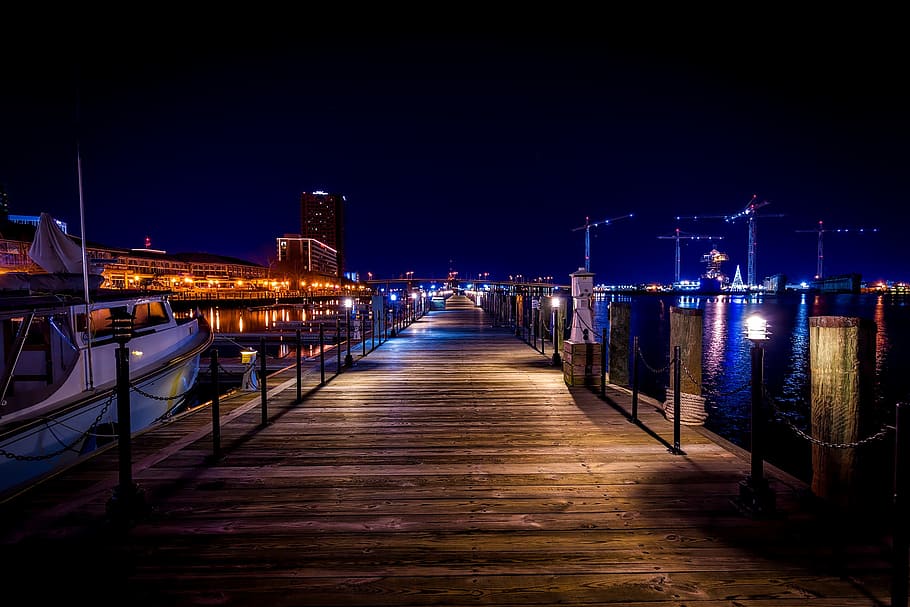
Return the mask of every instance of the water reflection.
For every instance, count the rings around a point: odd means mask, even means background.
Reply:
[[[637,337],[645,371],[640,378],[640,391],[660,401],[665,399],[669,376],[656,361],[669,361],[669,308],[676,306],[703,309],[703,394],[708,415],[705,426],[744,448],[749,448],[751,417],[751,344],[745,337],[745,321],[752,314],[760,314],[769,322],[771,336],[763,345],[765,349],[765,388],[771,405],[794,427],[807,431],[810,417],[809,323],[812,316],[846,316],[870,319],[876,323],[875,367],[877,400],[882,408],[879,417],[886,422],[893,416],[894,402],[908,399],[908,385],[902,374],[910,362],[910,307],[904,299],[878,295],[817,295],[793,294],[776,296],[643,296],[623,299],[632,303],[632,336]],[[595,332],[600,336],[602,327],[609,331],[609,303],[618,299],[598,297],[594,304]],[[780,428],[776,446],[804,452],[806,448],[789,428]],[[804,477],[792,465],[778,461],[779,466]],[[790,455],[768,455],[769,460]]]

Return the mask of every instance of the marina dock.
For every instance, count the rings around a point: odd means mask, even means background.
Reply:
[[[367,353],[355,346],[351,367],[332,368],[322,384],[318,367],[307,367],[299,401],[294,365],[267,377],[267,410],[258,392],[235,391],[219,399],[220,440],[214,449],[212,405],[204,405],[133,437],[133,476],[143,498],[126,524],[107,513],[119,477],[116,445],[0,503],[0,540],[7,596],[27,596],[30,602],[61,601],[102,605],[410,606],[523,605],[621,605],[625,607],[685,607],[889,606],[892,577],[889,517],[849,518],[814,500],[805,483],[767,464],[765,470],[777,506],[773,515],[755,518],[736,506],[741,483],[750,472],[749,454],[699,426],[682,426],[679,453],[672,448],[674,428],[657,403],[642,396],[637,422],[629,418],[631,392],[608,384],[604,395],[588,387],[569,387],[550,360],[462,297],[452,296],[444,309],[427,313]]]

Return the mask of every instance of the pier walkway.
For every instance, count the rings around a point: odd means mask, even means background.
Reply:
[[[777,515],[768,519],[751,519],[733,505],[749,469],[748,456],[700,427],[682,426],[680,455],[672,451],[673,428],[651,400],[641,402],[638,425],[628,418],[630,394],[608,385],[606,398],[586,387],[568,387],[549,359],[505,329],[491,326],[483,310],[451,300],[447,310],[430,313],[362,357],[296,402],[295,368],[269,376],[268,421],[262,424],[259,393],[238,392],[221,400],[221,455],[212,459],[211,410],[205,406],[134,437],[133,477],[143,491],[147,508],[130,526],[116,526],[104,513],[118,479],[117,449],[110,449],[0,504],[0,547],[7,600],[16,595],[32,604],[151,605],[325,606],[620,605],[627,607],[752,607],[889,605],[891,567],[888,540],[869,521],[853,526],[817,507],[802,483],[768,466],[767,475],[776,496]]]

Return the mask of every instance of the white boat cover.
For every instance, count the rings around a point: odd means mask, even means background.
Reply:
[[[52,273],[59,273],[82,274],[83,269],[81,248],[63,232],[49,214],[41,212],[34,239],[29,251],[29,257],[46,271]]]

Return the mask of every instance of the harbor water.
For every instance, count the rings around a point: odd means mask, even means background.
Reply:
[[[639,340],[639,386],[642,393],[664,403],[670,378],[670,307],[695,308],[703,311],[702,395],[707,415],[705,428],[749,451],[751,438],[751,343],[746,337],[746,320],[756,313],[769,322],[769,339],[764,342],[764,381],[767,404],[772,416],[767,430],[768,442],[764,449],[767,461],[807,482],[811,480],[811,442],[805,437],[810,435],[809,318],[819,316],[857,317],[874,321],[876,326],[875,365],[875,425],[886,429],[894,423],[895,402],[910,401],[910,382],[905,374],[910,365],[910,298],[874,294],[821,294],[796,293],[773,295],[732,295],[700,296],[684,295],[598,296],[593,307],[597,335],[609,329],[609,306],[612,301],[629,301],[631,312],[631,334]],[[893,432],[882,439],[883,445],[870,444],[869,449],[877,450],[883,482],[887,482],[893,437]]]

